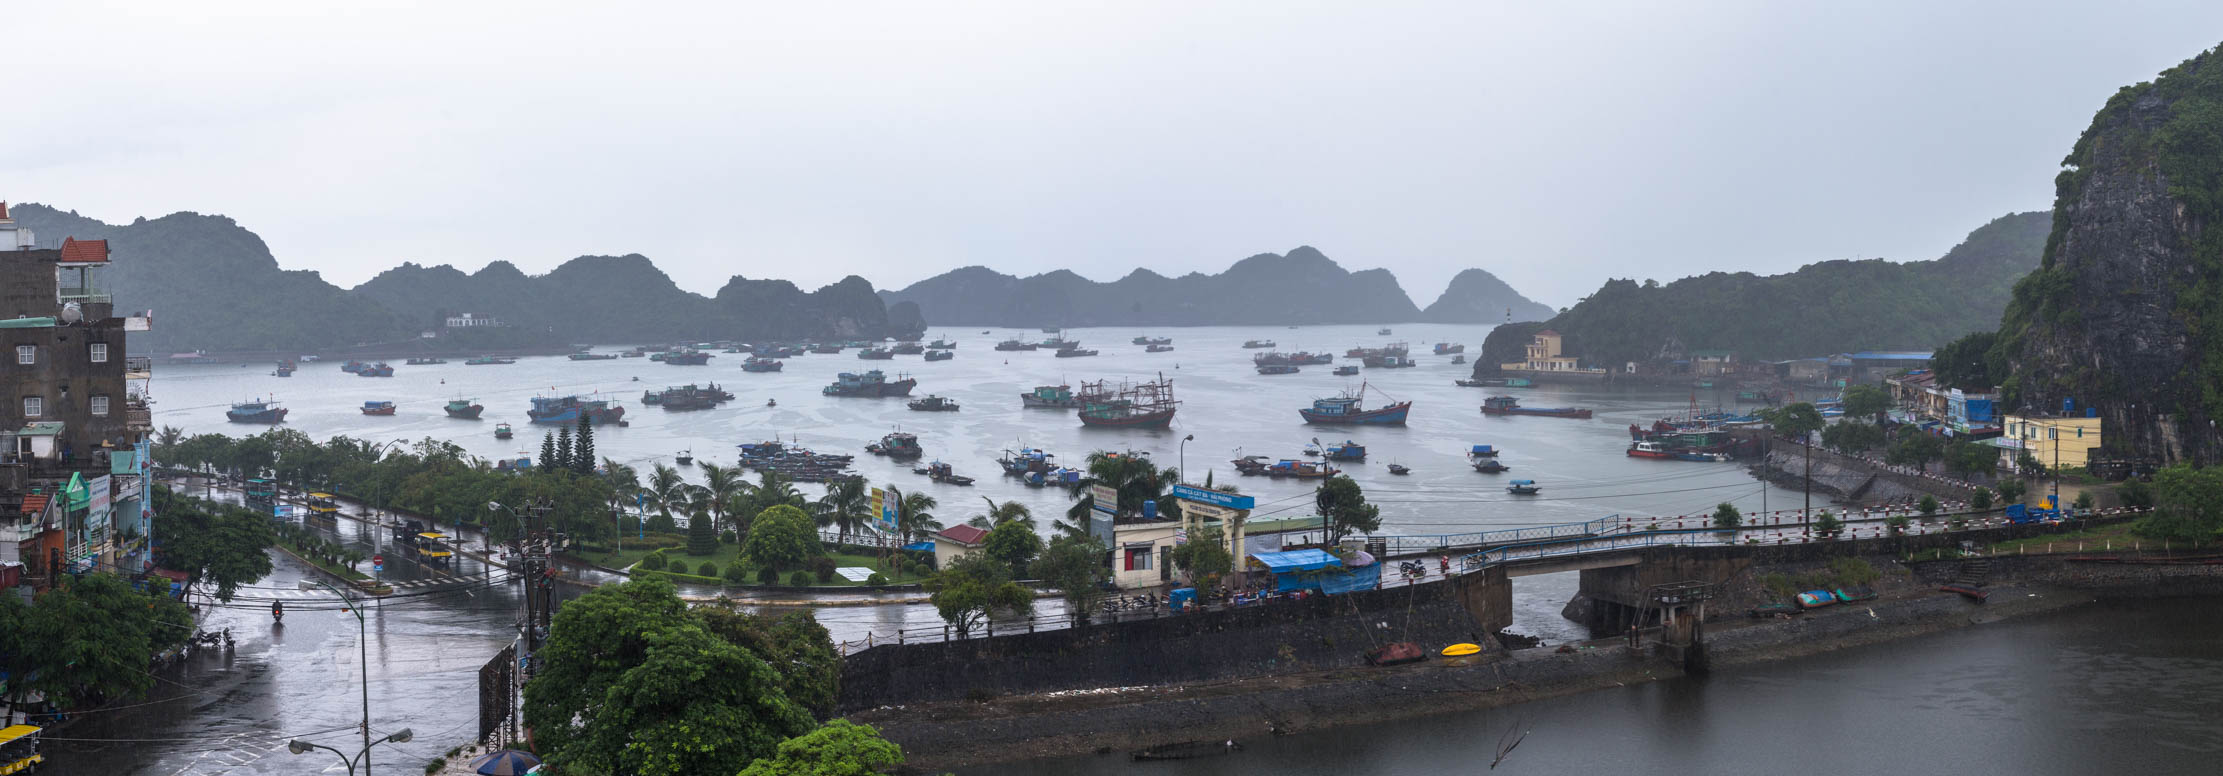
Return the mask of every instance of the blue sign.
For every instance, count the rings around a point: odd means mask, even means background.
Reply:
[[[1250,510],[1255,508],[1255,497],[1184,485],[1175,485],[1172,490],[1172,495],[1176,498],[1208,504],[1229,509]]]

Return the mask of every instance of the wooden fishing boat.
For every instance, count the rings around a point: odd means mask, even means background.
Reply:
[[[1956,593],[1980,603],[1988,598],[1989,592],[1978,587],[1960,584],[1949,584],[1939,587],[1940,592]]]
[[[1799,606],[1804,609],[1809,609],[1825,607],[1837,603],[1834,593],[1828,590],[1813,590],[1797,593],[1796,599]]]
[[[1394,475],[1408,475],[1411,469],[1401,464],[1393,463],[1388,465],[1389,472]]]
[[[1520,415],[1583,419],[1592,418],[1593,411],[1586,408],[1539,408],[1519,407],[1516,397],[1506,396],[1493,396],[1486,399],[1481,408],[1481,414],[1493,416],[1511,416]]]
[[[373,400],[364,402],[361,408],[362,414],[369,415],[390,416],[396,414],[397,408],[394,402],[388,401]]]
[[[1306,423],[1319,424],[1405,425],[1411,406],[1411,401],[1397,402],[1368,410],[1362,405],[1363,398],[1370,388],[1369,384],[1363,382],[1359,391],[1332,398],[1315,399],[1312,407],[1300,410],[1300,414]]]
[[[1531,480],[1512,480],[1506,489],[1511,495],[1536,495],[1540,493],[1540,487]]]
[[[1178,409],[1179,401],[1175,399],[1171,382],[1161,374],[1157,381],[1108,387],[1104,381],[1082,384],[1078,397],[1080,408],[1079,417],[1084,426],[1127,428],[1167,428]]]
[[[1377,666],[1386,666],[1410,663],[1426,660],[1429,656],[1427,651],[1415,643],[1401,641],[1387,643],[1367,651],[1365,656],[1368,663]]]

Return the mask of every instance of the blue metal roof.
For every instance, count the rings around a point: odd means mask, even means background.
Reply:
[[[1848,354],[1849,358],[1860,360],[1917,360],[1924,361],[1931,360],[1934,352],[1924,351],[1920,352],[1876,351],[1865,351],[1857,353]]]
[[[1316,549],[1307,549],[1294,551],[1254,553],[1252,557],[1268,567],[1273,573],[1283,573],[1314,570],[1330,567],[1339,567],[1343,565],[1340,559],[1322,550]]]

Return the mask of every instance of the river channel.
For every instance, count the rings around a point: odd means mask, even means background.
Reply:
[[[1225,757],[1173,762],[1132,763],[1123,753],[964,769],[959,776],[1012,776],[1055,772],[1064,776],[1281,776],[1285,774],[1605,774],[1895,774],[2213,774],[2223,749],[2223,598],[2104,603],[1912,639],[1484,711],[1461,712],[1321,733],[1242,741],[1245,750]],[[1503,733],[1517,726],[1531,731],[1494,771],[1488,768]]]

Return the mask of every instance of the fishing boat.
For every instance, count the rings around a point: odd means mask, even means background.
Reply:
[[[1796,599],[1799,606],[1804,609],[1811,609],[1825,607],[1837,603],[1834,592],[1824,589],[1817,589],[1798,593]]]
[[[1520,407],[1516,398],[1509,396],[1493,396],[1487,398],[1480,409],[1482,414],[1493,416],[1514,416],[1519,415],[1553,417],[1577,419],[1590,419],[1594,412],[1586,408],[1534,408]]]
[[[1625,453],[1627,457],[1662,459],[1669,459],[1675,457],[1662,443],[1647,441],[1633,442]]]
[[[1153,353],[1172,352],[1175,346],[1168,344],[1153,344],[1145,347],[1146,353]]]
[[[1417,366],[1417,363],[1402,355],[1381,355],[1365,357],[1362,361],[1362,365],[1368,368],[1411,368]]]
[[[684,450],[675,456],[675,461],[678,465],[685,466],[689,466],[693,464],[693,457],[690,450]]]
[[[1169,426],[1179,403],[1174,397],[1171,381],[1160,374],[1157,381],[1108,387],[1105,381],[1084,382],[1078,395],[1080,420],[1085,427],[1164,428]]]
[[[405,365],[419,366],[426,365],[439,365],[448,363],[446,359],[434,357],[412,357],[405,360]]]
[[[1389,472],[1394,475],[1407,475],[1411,472],[1409,468],[1401,464],[1393,463],[1388,466]]]
[[[1310,408],[1300,409],[1300,414],[1307,424],[1338,424],[1405,425],[1412,402],[1397,402],[1367,410],[1363,405],[1363,397],[1371,387],[1363,382],[1358,392],[1331,398],[1316,399]]]
[[[1263,473],[1273,478],[1323,479],[1335,476],[1341,471],[1324,461],[1312,461],[1296,459],[1283,459],[1268,466]]]
[[[1254,339],[1252,340],[1246,340],[1242,345],[1243,348],[1248,349],[1272,348],[1276,346],[1275,342],[1269,339],[1263,340]]]
[[[768,398],[766,406],[769,407],[776,407],[777,405],[776,398]]]
[[[378,362],[374,364],[364,366],[355,373],[361,377],[392,377],[394,373],[394,368],[383,362]]]
[[[1437,355],[1446,355],[1463,353],[1466,350],[1464,344],[1455,344],[1438,342],[1433,346],[1433,353]]]
[[[845,347],[843,343],[816,343],[803,346],[802,349],[806,352],[816,354],[838,354],[843,351]]]
[[[928,350],[923,354],[924,360],[929,362],[950,360],[954,358],[954,352],[949,350]]]
[[[890,381],[881,370],[871,370],[861,374],[844,372],[839,374],[835,382],[822,388],[822,394],[829,396],[852,397],[888,397],[907,396],[916,385],[915,379],[899,375],[898,379]]]
[[[1350,365],[1339,366],[1332,371],[1332,374],[1338,376],[1354,376],[1359,374],[1359,367]]]
[[[621,424],[626,409],[610,400],[585,398],[576,395],[556,397],[533,397],[528,412],[530,422],[540,424],[574,424],[584,415],[595,425],[601,426]]]
[[[1055,357],[1060,358],[1089,357],[1099,355],[1099,351],[1091,349],[1083,349],[1076,347],[1059,349],[1055,354]]]
[[[1389,328],[1382,328],[1377,331],[1377,335],[1384,336],[1388,336],[1392,334],[1392,330]]]
[[[927,466],[925,472],[929,478],[936,482],[961,486],[968,486],[974,483],[975,479],[954,473],[951,465],[940,461],[935,461]]]
[[[1491,445],[1477,444],[1471,446],[1468,455],[1471,458],[1495,458],[1501,452]]]
[[[492,356],[482,356],[469,359],[465,362],[465,365],[509,365],[517,363],[517,359],[512,357]]]
[[[296,371],[296,367],[290,364],[280,364],[273,373],[277,377],[290,377]]]
[[[741,368],[746,372],[780,372],[784,365],[782,361],[756,356],[752,356],[744,361]]]
[[[1155,345],[1171,345],[1173,341],[1170,337],[1157,337],[1155,338],[1145,335],[1135,337],[1131,340],[1131,344],[1148,346]]]
[[[958,346],[955,342],[945,338],[938,338],[926,345],[928,350],[953,350]]]
[[[1333,355],[1325,352],[1315,353],[1304,351],[1301,351],[1287,355],[1287,363],[1294,365],[1324,365],[1331,364],[1334,359]]]
[[[893,432],[886,435],[877,443],[868,444],[865,448],[867,452],[896,459],[918,458],[924,453],[915,434],[904,432]]]
[[[444,407],[444,411],[449,417],[467,419],[478,419],[484,408],[473,400],[460,398],[449,401]]]
[[[246,401],[232,404],[226,414],[229,422],[274,424],[283,422],[288,410],[279,406],[273,401]]]
[[[1017,339],[1008,339],[998,343],[993,349],[997,351],[1033,351],[1039,349],[1036,344],[1022,341]]]
[[[1034,448],[1023,448],[1015,452],[1007,449],[997,462],[1007,475],[1022,476],[1030,474],[1049,472],[1057,468],[1054,460],[1055,456],[1043,450]]]
[[[689,352],[673,353],[663,359],[663,363],[670,365],[706,365],[708,361],[714,355],[701,351],[687,351]]]
[[[1514,495],[1535,495],[1540,493],[1540,487],[1531,480],[1522,479],[1511,481],[1506,488],[1507,492]]]
[[[513,430],[509,423],[498,423],[494,430],[494,437],[500,440],[507,440],[513,438]]]
[[[1047,338],[1034,344],[1039,348],[1047,348],[1055,350],[1064,350],[1078,347],[1080,342],[1072,340],[1067,340],[1060,335]]]
[[[897,355],[916,355],[923,354],[925,350],[925,346],[915,341],[899,342],[890,351]]]
[[[892,360],[895,355],[894,351],[882,348],[873,347],[860,350],[857,354],[857,358],[864,360]]]
[[[1489,474],[1499,473],[1508,471],[1512,468],[1493,458],[1483,458],[1475,461],[1471,464],[1476,471]]]
[[[390,416],[396,414],[397,408],[393,401],[371,400],[363,403],[360,409],[363,415]]]
[[[1273,465],[1274,461],[1271,457],[1262,455],[1249,455],[1230,460],[1232,464],[1240,474],[1247,476],[1264,475],[1268,474],[1268,469]]]
[[[351,360],[344,363],[340,370],[349,373],[357,373],[367,366],[365,362],[359,361]]]
[[[1450,363],[1454,365],[1463,365],[1468,362],[1464,354],[1454,356]]]
[[[1080,406],[1079,401],[1067,385],[1043,386],[1035,386],[1031,391],[1020,394],[1024,408],[1054,408],[1059,409],[1076,408]]]
[[[1460,379],[1454,382],[1461,387],[1504,387],[1507,383],[1507,378],[1480,378],[1478,379]]]
[[[615,353],[600,353],[602,354],[584,352],[570,354],[566,357],[571,361],[615,360],[621,357]]]
[[[1347,440],[1343,443],[1322,446],[1322,457],[1329,460],[1356,460],[1363,461],[1368,453],[1365,446]]]
[[[956,401],[935,395],[930,395],[923,398],[914,400],[907,403],[908,408],[914,411],[941,412],[954,412],[960,410],[960,406]]]
[[[1264,365],[1256,367],[1257,373],[1261,375],[1269,375],[1292,374],[1300,372],[1300,368],[1292,365]]]

